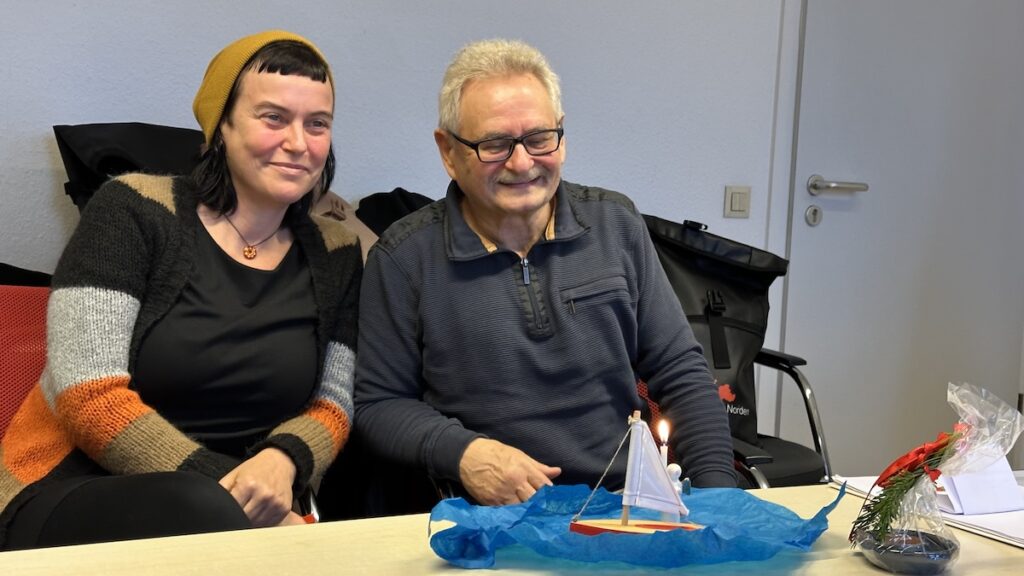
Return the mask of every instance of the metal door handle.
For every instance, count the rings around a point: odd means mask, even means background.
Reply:
[[[814,174],[807,180],[807,190],[811,195],[816,196],[826,192],[834,192],[847,193],[867,191],[869,187],[868,183],[854,182],[828,181],[818,174]]]

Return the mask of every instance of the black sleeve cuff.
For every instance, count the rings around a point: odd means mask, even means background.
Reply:
[[[253,446],[249,451],[250,457],[266,448],[277,448],[286,453],[292,460],[296,468],[295,478],[292,489],[294,496],[301,495],[309,486],[314,466],[314,458],[312,452],[303,440],[293,434],[276,434]]]
[[[200,447],[189,456],[179,465],[178,470],[196,472],[208,477],[218,480],[222,478],[241,463],[239,460],[208,449],[204,447]]]

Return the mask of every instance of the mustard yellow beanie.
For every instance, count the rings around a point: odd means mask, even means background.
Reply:
[[[277,41],[288,40],[298,41],[308,46],[326,62],[326,58],[312,42],[299,35],[281,30],[270,30],[241,38],[224,48],[211,60],[193,103],[193,112],[205,136],[206,145],[210,144],[214,133],[220,123],[228,97],[235,82],[245,65],[255,53],[267,45]],[[327,74],[333,92],[334,82],[328,65]]]

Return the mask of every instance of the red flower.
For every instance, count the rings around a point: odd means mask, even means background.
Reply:
[[[910,472],[924,465],[925,461],[934,453],[946,447],[952,437],[943,431],[938,436],[934,442],[924,444],[916,448],[892,462],[882,473],[876,482],[877,486],[886,487],[892,477],[904,472]],[[937,469],[925,467],[925,471],[934,482],[940,473]]]

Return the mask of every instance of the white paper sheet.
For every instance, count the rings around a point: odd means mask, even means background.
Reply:
[[[1024,509],[1024,490],[1018,485],[1006,457],[997,460],[987,468],[978,472],[949,476],[940,476],[938,484],[945,489],[939,495],[939,505],[943,512],[958,514],[989,514],[1015,511]]]

